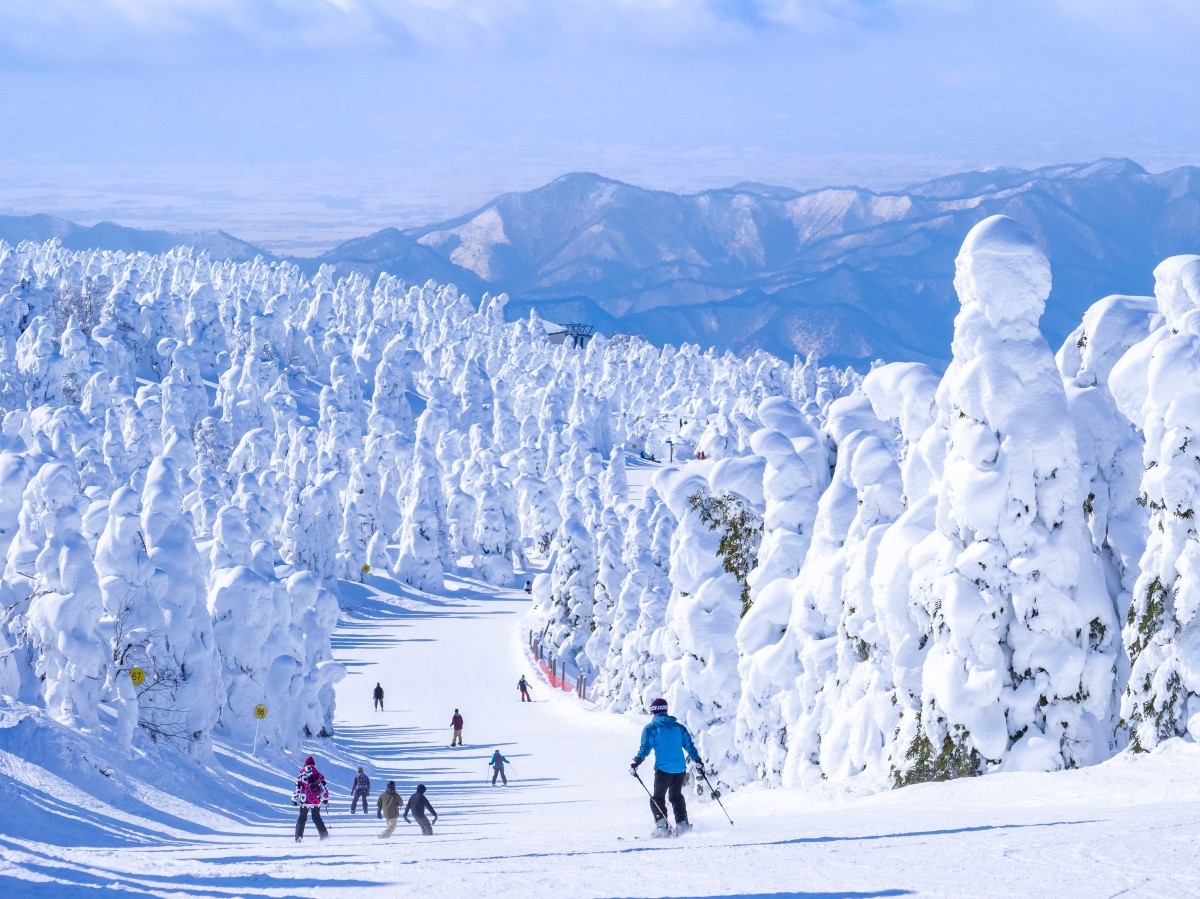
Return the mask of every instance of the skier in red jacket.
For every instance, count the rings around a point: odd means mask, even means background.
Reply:
[[[452,747],[456,745],[462,746],[462,731],[464,724],[463,718],[456,707],[451,723],[453,731],[452,741],[450,745]]]

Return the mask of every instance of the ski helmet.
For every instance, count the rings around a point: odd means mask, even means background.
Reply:
[[[656,715],[663,715],[667,714],[668,707],[667,702],[664,698],[660,697],[653,700],[650,705],[650,713]]]

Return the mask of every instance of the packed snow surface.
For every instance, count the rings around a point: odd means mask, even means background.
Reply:
[[[872,794],[859,789],[747,790],[723,797],[733,826],[712,801],[687,793],[697,831],[681,839],[653,840],[646,796],[627,772],[642,720],[598,712],[535,676],[520,629],[529,601],[523,593],[450,577],[442,594],[420,594],[374,576],[366,584],[342,587],[343,618],[334,636],[335,655],[350,673],[337,687],[337,734],[287,755],[252,754],[249,742],[220,745],[217,754],[231,781],[195,767],[161,771],[106,759],[101,748],[26,710],[8,709],[0,722],[0,787],[6,812],[0,822],[0,895],[30,897],[106,895],[331,897],[409,894],[432,897],[675,896],[1181,896],[1200,891],[1200,871],[1192,852],[1200,805],[1200,749],[1175,739],[1148,756],[1122,756],[1092,768],[1049,774],[1002,774]],[[348,815],[350,782],[359,763],[372,778],[372,797],[393,778],[405,799],[421,781],[441,816],[430,838],[404,822],[389,841],[377,839],[382,824],[374,816]],[[295,772],[309,751],[331,782],[330,839],[319,843],[310,823],[304,842],[293,842],[294,808],[287,802]],[[497,748],[511,761],[509,786],[491,786],[487,760]],[[465,717],[464,746],[450,748],[450,718],[457,707]],[[520,704],[515,683],[522,673],[532,678],[534,703]],[[385,711],[373,711],[371,693],[376,681],[385,688]]]
[[[880,365],[864,376],[758,354],[745,358],[597,335],[585,346],[553,343],[538,316],[507,323],[502,295],[473,301],[450,286],[303,274],[287,264],[217,264],[188,250],[157,256],[67,252],[55,244],[0,248],[0,776],[4,878],[19,879],[16,894],[323,895],[413,886],[427,895],[977,895],[1195,892],[1195,874],[1171,855],[1193,827],[1200,714],[1200,464],[1194,427],[1200,411],[1200,259],[1176,256],[1157,266],[1155,298],[1110,297],[1097,303],[1055,356],[1036,327],[1052,282],[1048,258],[1020,223],[991,217],[971,230],[957,259],[954,358],[943,376],[921,365]],[[688,789],[697,831],[678,841],[651,841],[647,794],[625,769],[656,696],[691,730],[736,826],[695,782]],[[356,766],[408,796],[423,782],[441,815],[435,835],[375,839],[377,821],[347,818],[347,791]],[[310,752],[334,784],[333,842],[292,841],[291,783]],[[485,782],[493,751],[511,759],[511,783]],[[454,709],[466,718],[465,747],[448,746]],[[536,703],[516,701],[520,674],[534,676]],[[375,682],[386,689],[385,710],[370,705]],[[532,667],[530,644],[550,663]]]

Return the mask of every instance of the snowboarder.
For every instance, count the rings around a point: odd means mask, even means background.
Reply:
[[[428,810],[432,814],[434,822],[438,819],[438,814],[426,796],[426,787],[422,784],[418,784],[416,791],[410,798],[405,808],[404,817],[405,821],[409,823],[409,815],[412,814],[416,819],[421,829],[423,835],[432,835],[432,824],[426,816],[424,811]]]
[[[381,792],[377,800],[377,818],[386,819],[385,829],[379,834],[379,838],[389,838],[393,833],[397,825],[400,814],[400,806],[403,801],[402,797],[397,793],[394,781],[388,781],[385,791]]]
[[[320,814],[321,804],[328,806],[329,792],[324,776],[316,769],[314,757],[310,756],[305,759],[304,765],[298,777],[292,800],[293,805],[300,805],[299,815],[295,828],[295,842],[301,842],[310,810],[321,840],[328,838],[329,834]]]
[[[369,795],[370,783],[369,777],[365,774],[363,769],[360,765],[357,769],[357,773],[352,784],[352,804],[351,815],[355,812],[359,799],[361,798],[363,809],[363,814],[367,814],[368,810],[367,804]]]
[[[377,682],[373,692],[374,704],[375,710],[383,710],[384,691],[380,683]]]
[[[505,773],[504,766],[509,761],[496,749],[491,759],[490,764],[493,769],[491,784],[495,786],[497,775],[502,779],[503,785],[507,786],[507,778]]]
[[[453,731],[452,741],[450,745],[452,747],[456,745],[462,746],[462,731],[464,723],[462,717],[457,708],[455,708],[451,723]]]
[[[686,775],[686,761],[684,753],[698,766],[703,767],[698,752],[686,727],[669,714],[666,699],[656,697],[649,707],[654,719],[643,729],[640,745],[630,767],[631,776],[639,777],[637,768],[653,749],[655,755],[654,768],[654,785],[650,804],[656,827],[655,836],[668,836],[670,832],[666,811],[666,801],[669,796],[675,819],[676,833],[684,833],[691,829],[682,789]]]
[[[532,701],[529,694],[530,686],[523,674],[517,683],[517,685],[521,695],[521,702]]]

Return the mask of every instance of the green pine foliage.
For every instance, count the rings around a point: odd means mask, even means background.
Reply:
[[[754,567],[762,540],[764,524],[761,516],[755,513],[746,501],[737,495],[726,493],[717,496],[702,490],[689,497],[690,508],[699,514],[700,520],[711,530],[721,534],[717,553],[722,560],[724,570],[735,577],[739,583],[743,618],[751,606],[750,588],[747,576]]]
[[[957,725],[952,726],[937,746],[923,726],[918,712],[917,733],[905,755],[906,764],[902,769],[894,767],[892,773],[894,786],[898,788],[914,784],[935,781],[942,781],[979,775],[982,762],[977,752],[969,744],[969,733]]]

